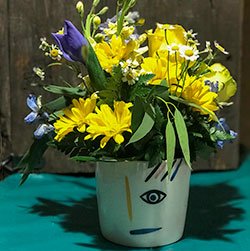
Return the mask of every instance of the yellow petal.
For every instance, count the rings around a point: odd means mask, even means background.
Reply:
[[[114,139],[117,144],[120,144],[124,142],[124,137],[120,134],[118,134],[114,136]]]

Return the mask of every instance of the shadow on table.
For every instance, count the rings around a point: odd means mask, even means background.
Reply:
[[[244,197],[240,195],[239,190],[235,187],[225,183],[220,183],[215,185],[209,186],[203,186],[199,185],[191,186],[190,189],[189,205],[187,215],[187,220],[184,234],[184,238],[192,238],[206,240],[211,240],[216,239],[221,240],[230,241],[229,235],[242,231],[242,229],[228,229],[227,226],[231,221],[239,220],[243,220],[243,216],[245,211],[241,208],[237,206],[236,202]]]
[[[94,193],[93,196],[79,200],[68,200],[64,202],[52,200],[40,197],[38,199],[37,197],[38,203],[34,205],[30,208],[30,213],[37,214],[41,216],[59,216],[59,223],[66,232],[72,232],[83,233],[94,238],[92,243],[76,243],[76,245],[91,248],[101,248],[101,250],[127,250],[127,249],[115,244],[110,243],[102,237],[99,226],[97,204],[96,197]]]
[[[243,218],[244,210],[233,204],[238,200],[243,199],[236,187],[223,183],[210,186],[202,186],[198,185],[190,187],[190,196],[186,227],[184,235],[184,238],[189,238],[207,240],[217,239],[230,241],[229,236],[242,230],[240,229],[226,229],[227,225],[233,220],[242,220]],[[38,202],[30,208],[30,212],[42,216],[60,216],[61,221],[58,222],[66,232],[80,232],[93,237],[93,243],[76,243],[76,245],[91,248],[98,248],[102,250],[128,250],[121,246],[110,243],[103,238],[100,232],[98,218],[97,203],[94,193],[91,197],[80,200],[69,200],[61,202],[39,197],[37,198]]]

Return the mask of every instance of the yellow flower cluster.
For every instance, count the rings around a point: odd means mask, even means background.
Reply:
[[[129,83],[134,85],[140,76],[146,74],[154,74],[154,76],[148,83],[152,85],[160,85],[164,79],[169,87],[171,94],[184,99],[188,102],[195,105],[192,106],[194,110],[206,115],[209,115],[211,119],[216,119],[214,112],[218,110],[220,104],[227,102],[235,93],[237,88],[235,82],[226,68],[220,64],[216,64],[209,66],[205,63],[199,64],[199,69],[202,69],[205,74],[193,73],[190,74],[190,69],[199,62],[201,52],[196,47],[200,44],[195,38],[196,34],[191,31],[186,31],[181,25],[157,24],[156,30],[150,30],[136,39],[130,39],[134,34],[134,27],[125,25],[124,26],[120,35],[116,36],[117,24],[110,22],[107,27],[103,32],[105,39],[94,44],[94,49],[102,67],[105,71],[111,74],[114,67],[120,65],[122,69],[123,76],[122,81]],[[215,47],[221,51],[225,52],[225,49],[215,42]],[[140,48],[147,37],[148,41],[148,46]],[[148,51],[148,56],[143,58],[143,54]],[[209,51],[211,49],[209,43]]]
[[[147,51],[148,47],[141,47],[141,45],[146,39],[146,33],[133,40],[131,37],[135,27],[125,26],[122,31],[118,37],[113,31],[117,28],[104,30],[108,35],[108,41],[104,40],[98,43],[94,43],[94,49],[100,63],[102,67],[106,72],[111,73],[114,67],[120,65],[122,69],[124,78],[122,79],[130,84],[134,84],[141,72],[140,70],[140,66],[143,59],[142,54]],[[108,25],[116,25],[111,23]]]
[[[95,52],[98,58],[103,69],[108,72],[112,72],[113,67],[119,64],[121,60],[125,60],[126,61],[127,59],[132,57],[132,55],[131,55],[134,51],[137,45],[136,42],[132,41],[125,43],[125,41],[119,36],[118,38],[116,35],[112,35],[110,42],[106,42],[104,41],[95,45]]]
[[[189,70],[197,61],[199,59],[200,53],[197,48],[198,42],[195,38],[195,34],[189,31],[187,33],[181,25],[157,24],[155,31],[149,30],[147,34],[148,38],[148,51],[149,56],[143,59],[141,66],[143,74],[151,73],[155,75],[150,81],[149,84],[158,85],[164,80],[166,80],[172,94],[182,98],[200,108],[192,108],[196,111],[198,111],[202,114],[209,114],[211,119],[215,118],[214,112],[218,109],[218,103],[227,101],[230,97],[234,95],[236,91],[236,84],[229,72],[225,67],[219,64],[215,64],[210,67],[204,63],[204,67],[208,73],[203,75],[202,77],[198,75],[193,76],[189,74]],[[214,90],[216,86],[216,92]]]
[[[114,111],[106,104],[101,104],[99,109],[96,105],[96,98],[93,94],[90,98],[85,99],[81,98],[78,100],[74,99],[71,106],[63,110],[64,114],[54,123],[55,133],[56,133],[55,140],[59,142],[68,134],[76,129],[82,133],[89,133],[85,136],[84,140],[95,139],[99,136],[104,136],[100,142],[100,147],[104,148],[109,140],[113,138],[116,143],[120,144],[124,142],[124,138],[122,133],[126,131],[131,133],[131,113],[129,109],[132,105],[132,103],[126,103],[122,101],[114,101]]]

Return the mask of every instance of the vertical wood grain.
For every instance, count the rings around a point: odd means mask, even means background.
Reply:
[[[10,51],[10,84],[12,91],[10,103],[12,115],[11,119],[12,127],[12,146],[15,154],[23,154],[32,142],[32,134],[36,127],[25,124],[23,118],[30,112],[26,105],[26,98],[29,93],[34,93],[38,95],[43,93],[44,99],[51,97],[42,90],[43,89],[31,87],[32,80],[31,78],[33,66],[45,66],[48,62],[42,51],[38,49],[41,37],[46,37],[50,43],[55,43],[51,37],[51,32],[55,32],[62,28],[65,19],[71,20],[76,26],[80,26],[79,16],[76,12],[75,7],[77,0],[71,1],[51,0],[9,0],[9,13],[10,39],[9,43]],[[75,172],[82,169],[78,164],[67,160],[67,158],[60,153],[55,151],[49,151],[46,155],[45,170],[55,172]],[[57,75],[57,69],[52,69],[46,79],[48,84],[53,84],[55,80],[52,74]],[[87,9],[90,4],[86,4]]]
[[[8,4],[6,0],[0,0],[0,56],[1,60],[0,73],[0,160],[5,158],[11,151],[11,119],[10,98],[10,80],[9,78],[10,74],[9,49],[9,36],[8,13]]]
[[[250,1],[245,0],[244,3],[244,8],[243,37],[243,52],[244,52],[242,56],[242,80],[241,103],[240,101],[241,107],[240,129],[241,135],[241,144],[242,144],[249,149],[250,149],[250,117],[249,113],[250,105],[250,98],[249,100],[250,92],[250,70],[249,72],[250,66],[250,52],[249,48],[250,42]]]

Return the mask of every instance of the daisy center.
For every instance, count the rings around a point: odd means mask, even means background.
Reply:
[[[57,57],[59,55],[59,51],[57,49],[53,49],[50,51],[50,55],[53,57]]]
[[[178,51],[179,50],[179,46],[178,45],[174,45],[173,47],[172,45],[172,50],[174,51]]]
[[[194,55],[194,51],[190,49],[188,49],[185,51],[185,55],[189,57],[193,56]]]

